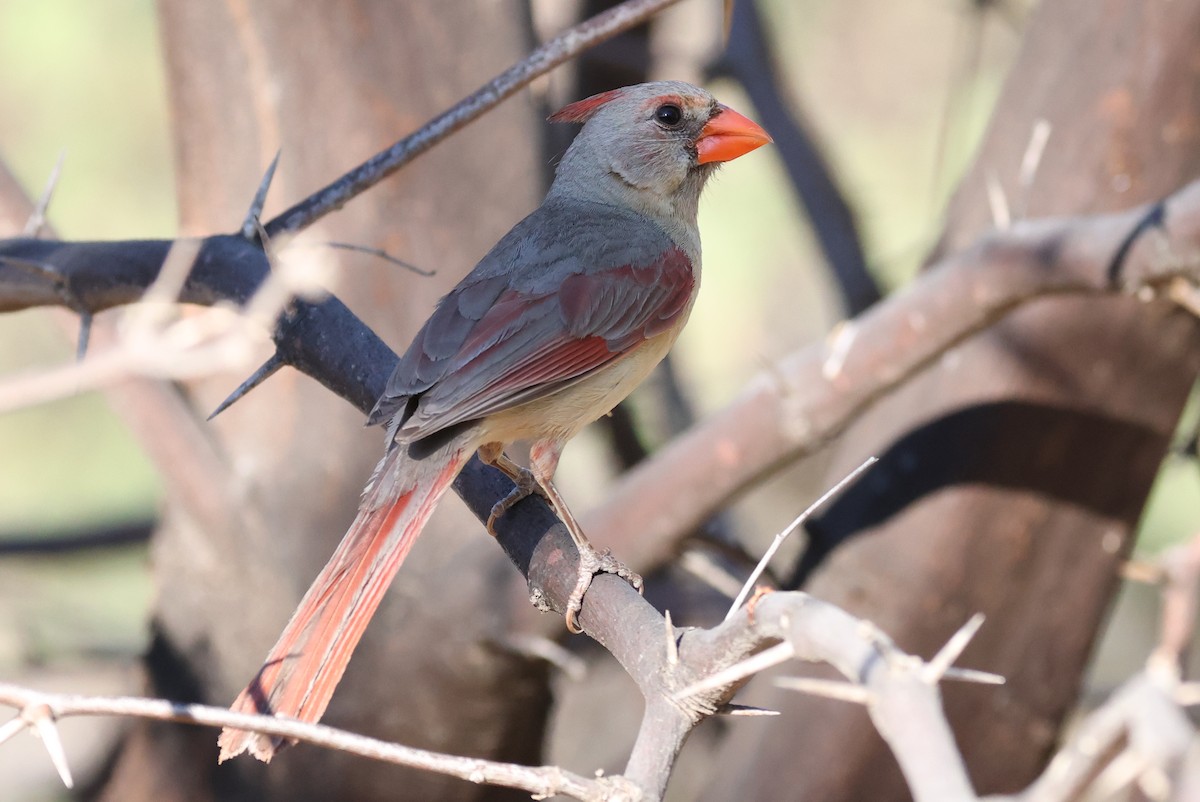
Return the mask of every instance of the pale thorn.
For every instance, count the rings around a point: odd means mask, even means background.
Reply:
[[[40,705],[32,711],[24,714],[32,723],[36,735],[41,739],[60,778],[66,787],[71,790],[74,786],[73,780],[66,756],[54,719],[52,711],[46,705]]]
[[[943,675],[943,680],[952,680],[971,683],[994,685],[1006,685],[1006,678],[999,674],[972,669],[951,667],[946,670]]]
[[[1167,297],[1195,317],[1200,317],[1200,290],[1188,280],[1180,277],[1171,281],[1168,285]]]
[[[842,321],[835,325],[827,338],[829,353],[822,365],[822,375],[828,381],[832,381],[840,375],[848,355],[858,332],[858,327],[851,321]]]
[[[0,744],[4,743],[25,729],[30,724],[24,717],[18,715],[0,727]]]
[[[1169,799],[1172,791],[1172,782],[1167,773],[1159,766],[1152,766],[1142,773],[1137,781],[1137,785],[1149,799],[1165,802]]]
[[[678,645],[676,641],[675,631],[672,622],[670,611],[666,610],[664,615],[667,655],[668,664],[673,667],[678,665],[679,661]]]
[[[1111,797],[1134,784],[1141,775],[1149,768],[1146,758],[1142,755],[1133,751],[1126,749],[1109,762],[1102,772],[1097,776],[1091,786],[1094,798],[1103,799]]]
[[[785,641],[752,656],[745,660],[727,667],[674,693],[671,698],[676,701],[681,701],[697,694],[720,689],[749,676],[791,659],[795,654],[794,645]]]
[[[42,194],[36,204],[33,212],[27,220],[22,233],[23,237],[37,238],[45,224],[48,207],[61,176],[66,154],[66,150],[61,150],[55,163]]]
[[[1200,682],[1192,682],[1179,685],[1176,689],[1173,695],[1176,702],[1182,706],[1188,707],[1200,704]]]
[[[792,690],[826,698],[866,705],[872,701],[872,695],[869,690],[862,686],[842,681],[796,677],[779,678],[775,682],[776,686],[786,690]]]
[[[716,715],[735,717],[768,717],[781,715],[780,711],[776,710],[745,705],[726,703],[718,708],[715,712]]]
[[[176,306],[201,248],[201,240],[193,238],[176,239],[171,245],[158,274],[137,303],[130,306],[125,312],[121,322],[122,334],[131,338],[140,336],[151,342],[156,342],[160,339],[161,331],[177,313]]]
[[[1029,193],[1041,162],[1053,127],[1050,122],[1042,117],[1035,121],[1027,147],[1024,153],[1018,175],[1020,217],[1024,217],[1028,203]]]
[[[515,653],[540,659],[560,670],[572,681],[580,682],[586,679],[587,671],[587,662],[548,637],[517,634],[501,640],[499,644]]]
[[[1161,565],[1150,561],[1130,559],[1121,564],[1119,571],[1121,578],[1125,580],[1147,584],[1156,584],[1162,581],[1164,573]]]
[[[681,567],[713,589],[730,599],[734,598],[740,590],[741,582],[731,573],[718,563],[708,554],[700,549],[690,548],[682,556],[680,560]]]
[[[784,541],[817,510],[833,497],[840,493],[846,486],[855,480],[866,470],[879,460],[872,455],[849,474],[816,500],[776,536],[742,587],[726,615],[723,621],[729,621],[742,605],[769,563]]]
[[[977,612],[955,633],[931,660],[924,665],[921,670],[921,679],[928,684],[935,685],[942,679],[970,642],[984,622],[986,616]]]
[[[994,227],[1002,232],[1011,226],[1011,215],[1007,198],[994,170],[988,169],[986,173],[986,185],[987,197]]]

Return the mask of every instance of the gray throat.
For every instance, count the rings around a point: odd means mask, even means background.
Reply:
[[[698,272],[701,261],[701,248],[697,220],[699,195],[713,168],[707,165],[688,170],[681,183],[668,194],[660,193],[639,184],[619,171],[617,166],[588,156],[585,150],[572,145],[562,159],[547,198],[571,199],[604,204],[636,212],[648,218],[660,226],[689,257]]]

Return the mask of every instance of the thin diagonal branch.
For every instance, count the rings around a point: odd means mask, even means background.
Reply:
[[[432,147],[510,97],[533,80],[588,49],[648,19],[679,0],[627,0],[619,5],[569,29],[536,49],[532,53],[414,132],[368,160],[339,179],[288,209],[266,224],[265,229],[270,236],[300,231],[389,176]]]

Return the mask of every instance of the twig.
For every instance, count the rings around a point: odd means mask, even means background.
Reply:
[[[22,710],[19,728],[11,722],[0,729],[0,733],[9,737],[31,723],[56,717],[109,715],[133,717],[214,727],[234,727],[297,740],[385,762],[432,771],[479,784],[488,784],[522,789],[540,798],[562,793],[581,800],[626,800],[630,798],[614,779],[590,780],[555,767],[531,767],[480,759],[447,755],[399,745],[325,726],[280,717],[234,713],[224,708],[135,697],[100,697],[44,693],[0,682],[0,703]]]
[[[790,534],[800,527],[812,514],[856,479],[866,470],[878,461],[876,457],[870,457],[834,486],[823,494],[790,523],[784,530],[777,534],[759,562],[746,580],[726,615],[724,620],[728,621],[739,609],[777,551]]]
[[[430,277],[435,275],[436,271],[421,268],[411,263],[393,256],[380,248],[373,248],[356,244],[330,241],[322,243],[308,243],[312,247],[326,247],[370,255],[403,268],[423,277]]]

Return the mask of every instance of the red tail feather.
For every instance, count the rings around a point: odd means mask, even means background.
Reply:
[[[440,499],[469,457],[471,450],[461,448],[415,463],[407,461],[402,449],[394,449],[380,466],[356,518],[327,564],[309,589],[254,680],[232,704],[234,712],[275,714],[315,722],[322,716],[358,642],[392,580]],[[242,730],[225,728],[218,741],[221,762],[246,751],[263,761],[270,761],[282,740]]]

